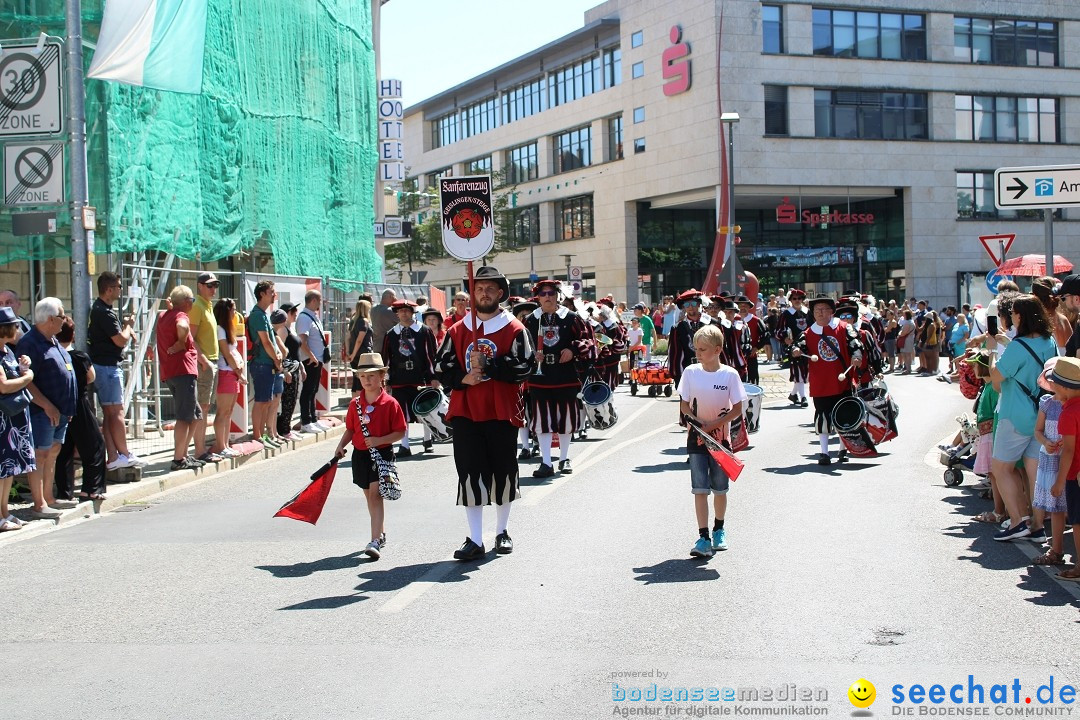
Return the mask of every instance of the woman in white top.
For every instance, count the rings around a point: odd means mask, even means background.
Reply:
[[[232,412],[239,392],[244,391],[247,381],[244,369],[244,361],[237,349],[235,333],[235,321],[236,311],[234,301],[228,297],[217,301],[213,309],[214,315],[217,322],[217,335],[219,348],[216,411],[214,423],[214,443],[210,451],[226,457],[234,457],[240,454],[231,450],[228,443]]]

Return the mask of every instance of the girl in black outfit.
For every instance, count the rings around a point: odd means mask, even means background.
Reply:
[[[373,342],[370,325],[371,303],[364,299],[359,299],[356,304],[353,316],[350,322],[348,341],[346,347],[348,365],[354,370],[351,388],[353,398],[358,397],[362,390],[359,377],[355,372],[361,355],[373,352]]]
[[[70,422],[67,435],[57,458],[55,469],[56,497],[60,499],[71,499],[74,491],[74,454],[77,449],[83,466],[82,487],[78,495],[79,499],[99,501],[105,499],[106,485],[105,481],[106,461],[104,438],[87,392],[87,386],[94,382],[94,371],[91,360],[85,352],[71,349],[70,354],[77,384],[77,396],[76,411]],[[69,316],[56,337],[58,344],[66,346],[74,341],[74,323]]]
[[[298,306],[287,303],[280,308],[287,316],[286,322],[278,327],[278,332],[288,351],[283,366],[286,377],[280,410],[277,420],[277,431],[282,436],[290,436],[292,432],[292,418],[295,408],[300,388],[305,376],[299,353],[301,342],[294,329],[299,310]],[[298,439],[294,436],[288,439]]]

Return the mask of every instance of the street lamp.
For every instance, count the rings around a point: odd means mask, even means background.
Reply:
[[[734,125],[740,121],[740,115],[736,112],[721,113],[720,122],[727,125],[726,129],[728,144],[728,193],[729,215],[727,222],[727,241],[730,254],[730,274],[731,292],[737,295],[736,262],[734,239],[735,235],[734,224],[734,150],[733,133]]]
[[[857,289],[861,292],[866,292],[866,288],[864,286],[863,265],[863,261],[866,255],[866,246],[858,243],[855,247],[855,252],[858,262]]]

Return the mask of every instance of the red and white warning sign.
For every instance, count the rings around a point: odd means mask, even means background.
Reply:
[[[1009,233],[1007,234],[989,235],[979,236],[979,240],[995,265],[1000,266],[1008,252],[1015,238],[1015,234]]]

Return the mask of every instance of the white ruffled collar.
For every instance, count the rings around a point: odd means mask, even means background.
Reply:
[[[515,319],[510,312],[504,309],[500,313],[485,321],[477,318],[477,333],[481,335],[488,335],[496,332],[502,329]],[[472,327],[473,317],[472,311],[469,311],[459,322],[471,331]]]
[[[840,320],[834,316],[829,323],[829,327],[834,330],[838,327]],[[820,335],[824,329],[822,326],[815,322],[810,328]]]

